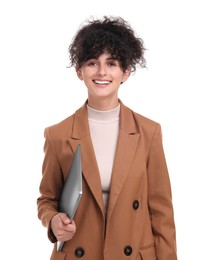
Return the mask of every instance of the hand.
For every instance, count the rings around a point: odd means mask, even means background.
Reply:
[[[67,215],[64,213],[59,213],[54,216],[53,217],[51,221],[51,228],[54,234],[58,241],[66,241],[72,239],[76,231],[76,226],[74,221],[71,222]]]

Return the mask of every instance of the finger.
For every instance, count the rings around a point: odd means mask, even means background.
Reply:
[[[61,219],[64,224],[70,224],[71,222],[67,215],[65,213],[61,213],[60,216]]]
[[[76,225],[71,223],[72,224],[68,224],[64,226],[64,231],[69,232],[75,233],[76,231]]]
[[[60,232],[59,231],[57,238],[58,240],[65,241],[69,240],[73,238],[75,234],[74,230],[64,230]]]
[[[60,240],[65,241],[72,239],[75,235],[75,233],[73,232],[64,232],[62,236],[62,239]]]

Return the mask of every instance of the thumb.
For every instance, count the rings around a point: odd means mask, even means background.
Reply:
[[[60,216],[61,219],[64,224],[70,224],[71,222],[67,215],[64,213],[63,212]]]

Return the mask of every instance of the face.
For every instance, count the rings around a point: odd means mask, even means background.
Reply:
[[[93,104],[102,101],[110,103],[118,102],[118,90],[121,83],[126,81],[130,74],[130,70],[123,71],[121,68],[118,60],[113,59],[109,53],[104,53],[97,58],[91,59],[85,62],[82,66],[77,72],[78,77],[84,82],[88,90],[88,102]]]

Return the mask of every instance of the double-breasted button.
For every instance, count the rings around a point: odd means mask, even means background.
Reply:
[[[85,253],[83,248],[79,247],[80,248],[76,248],[75,253],[76,257],[80,258],[81,257],[85,254],[83,253]]]
[[[131,255],[133,250],[132,251],[132,247],[128,246],[127,246],[124,248],[124,252],[126,256],[130,256]]]
[[[138,200],[134,200],[133,205],[133,209],[136,210],[139,208],[139,201]]]

